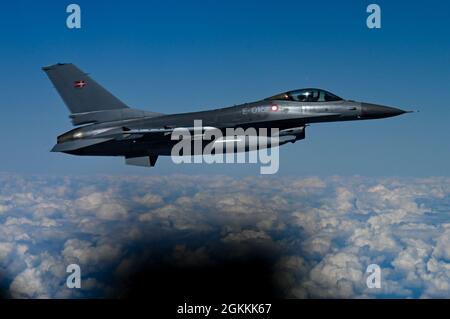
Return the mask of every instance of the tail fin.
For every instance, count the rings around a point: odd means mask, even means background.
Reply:
[[[111,110],[128,109],[128,106],[121,101],[79,69],[73,64],[65,64],[59,63],[54,65],[43,67],[42,70],[46,73],[72,114]]]

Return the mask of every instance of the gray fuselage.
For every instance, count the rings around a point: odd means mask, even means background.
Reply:
[[[214,110],[148,117],[107,122],[88,125],[69,131],[63,135],[63,140],[68,139],[76,140],[76,136],[83,138],[97,138],[96,132],[102,132],[122,128],[126,128],[131,130],[146,129],[193,127],[195,120],[201,120],[203,126],[221,129],[225,133],[225,128],[267,128],[270,135],[270,128],[277,128],[281,131],[305,126],[312,123],[359,120],[388,117],[404,113],[401,110],[377,105],[345,100],[325,102],[303,102],[276,100],[262,100],[256,102],[248,103]],[[119,156],[144,156],[149,154],[160,155],[170,155],[172,147],[177,141],[170,138],[169,134],[154,135],[148,137],[144,136],[134,139],[133,135],[121,140],[110,140],[102,143],[67,151],[66,153],[78,155]],[[280,145],[293,140],[288,140],[279,142]]]

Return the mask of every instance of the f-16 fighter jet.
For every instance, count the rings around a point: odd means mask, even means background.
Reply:
[[[130,107],[112,94],[73,64],[67,63],[59,63],[42,68],[53,84],[71,113],[70,117],[75,128],[57,137],[57,143],[51,151],[79,155],[106,156],[123,156],[127,164],[143,166],[154,166],[159,156],[173,155],[173,148],[180,141],[172,137],[178,129],[192,134],[183,134],[183,138],[202,141],[202,152],[205,145],[212,143],[216,152],[236,151],[236,140],[244,141],[242,152],[262,148],[268,148],[305,139],[305,128],[311,123],[357,120],[378,119],[400,115],[407,112],[398,108],[344,99],[325,90],[314,88],[308,88],[289,91],[256,101],[228,107],[204,111],[174,114],[165,114],[135,109]],[[244,132],[251,128],[267,132],[267,136],[239,139],[239,134],[227,135],[227,129],[238,129],[234,132]],[[222,133],[222,137],[215,140],[202,139],[213,129]],[[194,125],[201,120],[201,128]],[[178,155],[187,155],[182,152]]]

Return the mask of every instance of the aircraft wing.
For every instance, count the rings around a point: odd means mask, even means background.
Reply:
[[[179,130],[180,134],[184,132],[188,132],[195,137],[196,130],[199,130],[199,128],[191,127],[164,127],[160,128],[138,129],[130,129],[126,127],[122,127],[121,129],[112,129],[107,131],[103,131],[95,135],[95,138],[103,138],[120,140],[127,139],[150,138],[165,137],[171,135],[174,131]],[[202,131],[217,129],[213,127],[202,127]]]

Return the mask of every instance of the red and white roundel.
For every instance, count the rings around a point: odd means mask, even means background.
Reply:
[[[271,104],[270,111],[275,112],[279,110],[279,106],[275,104],[273,104],[272,106]]]
[[[77,88],[81,89],[82,88],[86,85],[86,82],[82,80],[79,80],[74,82],[74,87]]]

